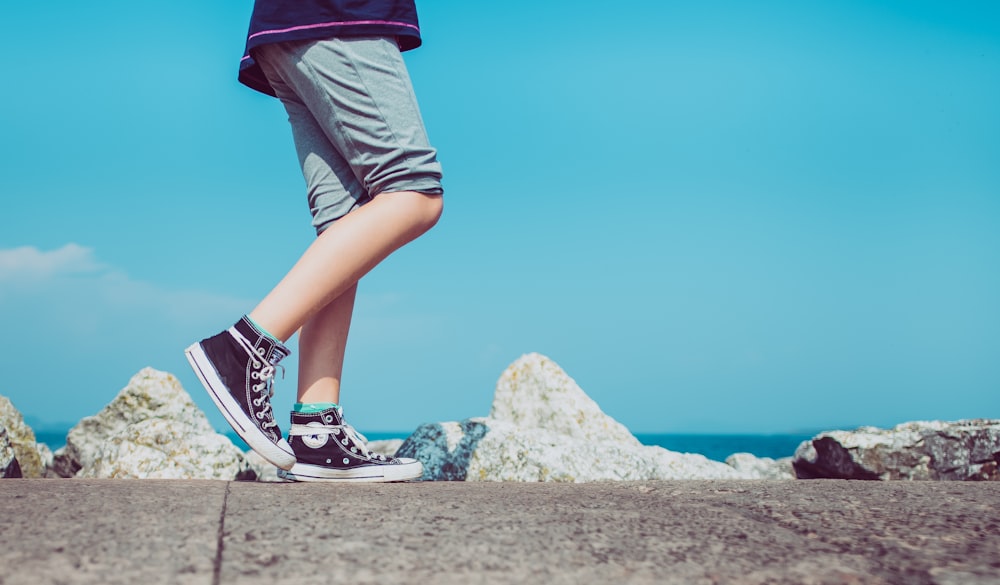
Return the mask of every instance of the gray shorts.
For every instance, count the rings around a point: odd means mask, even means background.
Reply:
[[[409,77],[395,39],[382,37],[345,37],[319,41],[298,41],[269,44],[256,49],[253,54],[287,111],[307,188],[308,201],[317,233],[321,233],[336,220],[385,192],[412,191],[441,195],[441,167],[436,158],[436,150],[430,146]]]

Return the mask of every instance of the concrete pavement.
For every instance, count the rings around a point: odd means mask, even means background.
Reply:
[[[606,583],[751,584],[780,583],[1000,585],[1000,483],[797,481],[669,481],[583,484],[423,483],[358,485],[284,484],[204,481],[51,479],[47,480],[0,480],[0,584],[155,583],[205,584],[254,583]]]

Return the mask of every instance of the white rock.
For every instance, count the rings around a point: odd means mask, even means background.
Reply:
[[[386,439],[382,440],[368,441],[367,448],[374,453],[381,454],[388,457],[393,457],[403,443],[403,439]]]
[[[231,479],[248,476],[246,472],[249,466],[239,451],[228,438],[216,433],[192,434],[188,426],[166,419],[147,419],[132,424],[121,431],[109,437],[101,449],[94,455],[91,463],[80,470],[76,477],[135,479],[149,478],[172,479]]]
[[[119,478],[250,479],[253,473],[241,451],[225,436],[215,432],[205,416],[173,375],[146,367],[135,375],[124,389],[98,414],[81,420],[68,434],[66,446],[55,454],[54,468],[63,476]]]
[[[36,450],[42,463],[44,471],[43,473],[43,477],[59,477],[52,472],[52,468],[54,459],[54,455],[50,448],[44,443],[36,443]]]
[[[742,477],[737,471],[724,464],[709,460],[702,455],[677,453],[655,446],[633,446],[584,440],[539,429],[524,430],[507,422],[484,418],[472,418],[465,421],[422,425],[408,440],[396,455],[421,459],[425,468],[424,479],[446,480],[539,482],[543,481],[572,482],[666,479],[734,479]]]
[[[8,435],[7,429],[0,423],[0,479],[5,478],[18,478],[22,477],[22,472]]]
[[[0,394],[0,428],[5,429],[4,433],[6,437],[5,442],[12,455],[17,460],[21,476],[27,478],[38,478],[45,476],[46,464],[44,458],[44,449],[40,449],[33,431],[24,421],[21,413],[17,410],[9,399]],[[0,463],[3,463],[3,456],[0,456]]]
[[[551,432],[585,441],[596,441],[618,443],[637,447],[641,444],[626,427],[604,413],[594,401],[555,362],[537,353],[530,353],[523,356],[510,365],[502,374],[497,383],[489,418],[510,423],[518,427],[547,430]]]
[[[604,413],[557,364],[538,354],[528,354],[513,363],[499,378],[490,417],[422,425],[398,449],[396,456],[418,458],[424,465],[424,480],[508,481],[531,482],[545,481],[576,482],[618,480],[685,479],[737,479],[745,476],[732,467],[697,454],[676,453],[656,446],[644,446],[622,425]]]
[[[726,458],[725,462],[746,477],[754,479],[779,479],[783,480],[796,478],[792,463],[792,457],[781,458],[777,460],[766,457],[758,457],[750,453],[735,453]]]

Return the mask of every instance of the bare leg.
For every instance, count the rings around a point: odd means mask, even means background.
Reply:
[[[322,309],[353,287],[360,278],[395,250],[427,231],[437,222],[442,210],[442,197],[414,192],[405,191],[379,194],[369,203],[342,218],[316,238],[292,269],[248,316],[280,340],[285,341]]]
[[[324,307],[303,325],[299,335],[299,347],[298,402],[306,403],[327,402],[340,403],[340,386],[347,340],[357,289],[356,284]]]

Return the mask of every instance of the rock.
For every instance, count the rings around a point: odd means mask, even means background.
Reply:
[[[421,425],[400,447],[395,456],[416,458],[424,464],[424,480],[507,481],[531,482],[544,481],[577,482],[613,480],[684,479],[737,479],[745,477],[732,467],[697,454],[674,453],[660,447],[642,445],[625,427],[604,413],[557,364],[538,354],[528,354],[513,363],[500,377],[489,417],[470,418],[459,422],[446,422]]]
[[[489,418],[511,423],[517,427],[548,430],[553,433],[586,441],[603,441],[638,447],[642,445],[626,427],[604,413],[594,401],[553,361],[537,353],[531,353],[523,356],[509,366],[502,374],[497,383]]]
[[[239,449],[226,437],[215,432],[205,416],[173,375],[147,367],[136,374],[125,388],[98,414],[85,418],[69,431],[65,447],[55,453],[53,470],[62,477],[124,478],[220,479],[254,479],[256,475]]]
[[[396,456],[415,458],[421,461],[424,467],[423,479],[439,481],[463,481],[467,479],[469,463],[480,441],[489,430],[485,417],[458,422],[449,422],[425,424],[417,428],[411,436],[407,438],[396,452]]]
[[[256,480],[262,482],[285,482],[286,480],[279,478],[277,474],[278,468],[251,449],[244,452],[244,456],[250,467],[254,472]]]
[[[53,453],[53,460],[49,467],[49,472],[52,476],[64,478],[73,477],[80,471],[81,465],[78,460],[73,459],[71,455],[67,453],[67,448],[64,446]]]
[[[396,456],[420,458],[425,467],[423,479],[430,480],[541,482],[543,481],[572,482],[671,479],[730,479],[743,477],[730,467],[697,454],[676,453],[656,446],[635,446],[599,441],[582,441],[574,437],[549,432],[544,429],[524,429],[508,422],[485,418],[471,418],[463,421],[421,425],[399,449]]]
[[[44,443],[36,443],[36,448],[44,470],[42,477],[54,478],[59,476],[53,473],[52,469],[54,461],[54,455],[50,448]]]
[[[1000,480],[1000,420],[976,419],[953,422],[923,421],[905,423],[888,430],[865,426],[854,431],[833,431],[822,433],[798,447],[793,462],[797,477],[805,479],[822,478],[882,480]]]
[[[22,472],[12,445],[10,441],[6,427],[0,425],[0,478],[22,478]]]
[[[0,395],[0,427],[6,438],[6,442],[19,469],[19,477],[34,478],[44,477],[47,463],[43,460],[44,450],[40,450],[33,431],[24,421],[22,414],[17,410],[8,398]],[[0,453],[0,468],[4,467],[4,456]],[[15,477],[12,475],[3,475],[4,471],[0,471],[0,477]]]
[[[390,457],[394,456],[403,442],[403,439],[387,439],[383,440],[368,441],[367,445],[369,450],[375,453]]]
[[[768,457],[758,457],[750,453],[735,453],[726,458],[725,463],[733,468],[749,479],[772,479],[776,480],[797,479],[792,463],[792,457],[787,457],[776,460]]]

